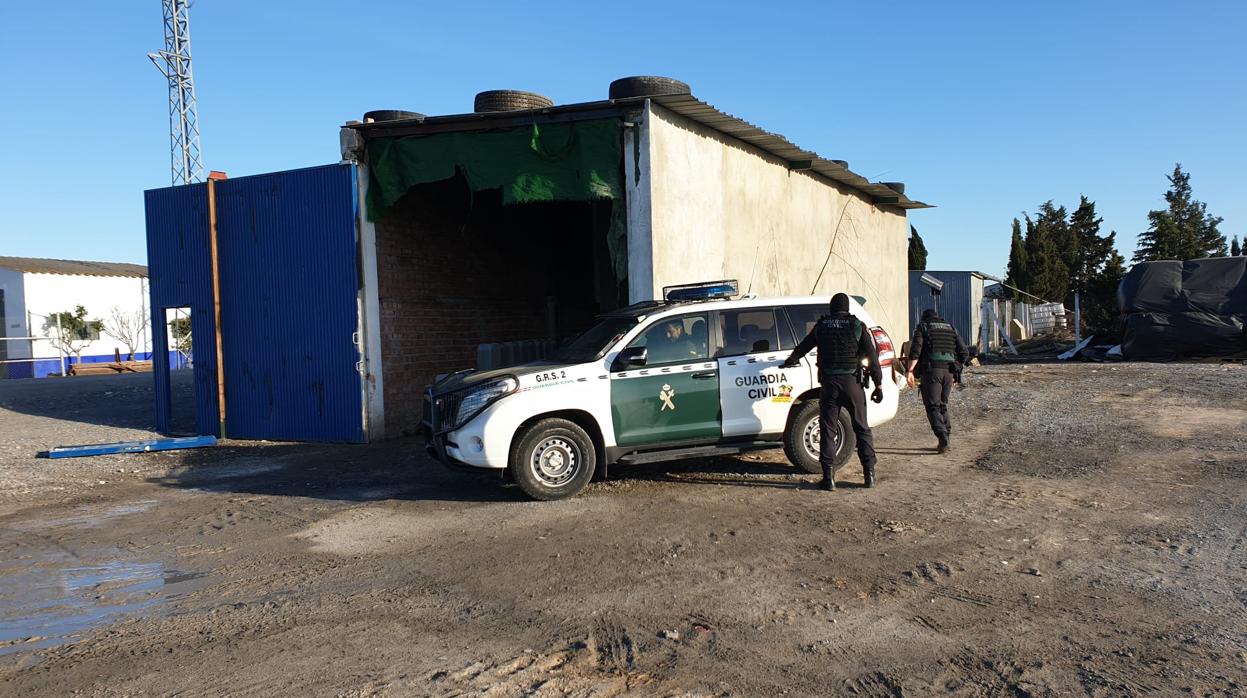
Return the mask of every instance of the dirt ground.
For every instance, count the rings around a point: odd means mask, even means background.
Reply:
[[[132,438],[150,422],[150,376],[0,383],[0,695],[699,695],[1120,695],[1145,694],[1244,695],[1247,688],[1247,367],[1239,365],[1041,364],[978,367],[955,396],[953,452],[939,457],[914,390],[905,394],[899,418],[875,431],[880,451],[879,486],[866,490],[854,464],[840,473],[841,490],[825,494],[783,462],[780,452],[619,470],[576,499],[534,503],[494,478],[450,472],[429,461],[414,440],[359,447],[238,443],[197,451],[54,461],[31,457],[52,444]]]

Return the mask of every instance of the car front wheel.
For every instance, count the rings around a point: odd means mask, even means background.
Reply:
[[[571,421],[557,418],[549,418],[537,422],[524,430],[514,443],[509,465],[513,479],[528,496],[538,500],[549,501],[571,497],[583,491],[592,478],[596,467],[596,454],[593,442],[583,428]]]

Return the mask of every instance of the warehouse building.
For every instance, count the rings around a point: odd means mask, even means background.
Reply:
[[[16,257],[0,257],[0,378],[38,378],[69,373],[76,363],[109,363],[116,358],[146,360],[151,359],[148,317],[147,268],[142,265],[112,262]],[[64,328],[58,328],[56,318],[58,313],[74,313],[79,306],[83,307],[86,327],[81,336],[73,336]]]
[[[502,106],[488,104],[491,93],[482,93],[473,113],[443,116],[388,112],[342,128],[342,164],[151,191],[146,196],[153,310],[175,306],[190,308],[198,339],[216,333],[215,297],[220,299],[220,375],[213,356],[196,360],[199,429],[218,434],[222,396],[226,435],[245,438],[363,441],[407,434],[419,427],[422,390],[439,373],[474,366],[480,344],[521,340],[560,340],[585,328],[598,313],[659,296],[663,285],[735,277],[746,291],[760,295],[804,295],[845,291],[864,297],[875,318],[894,336],[903,336],[908,315],[907,211],[927,205],[906,197],[903,185],[868,182],[839,161],[827,160],[700,101],[675,81],[627,80],[614,83],[608,100],[556,106],[537,96],[504,92]],[[210,222],[216,229],[215,295]]]
[[[979,344],[982,325],[982,303],[985,296],[985,284],[988,276],[979,271],[909,271],[909,327],[911,332],[926,309],[935,309],[950,324],[955,328],[967,344]]]

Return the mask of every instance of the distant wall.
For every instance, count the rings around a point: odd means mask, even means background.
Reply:
[[[907,252],[909,225],[903,209],[872,205],[868,196],[807,172],[790,171],[783,160],[655,105],[646,118],[649,151],[648,190],[650,211],[649,240],[653,252],[650,297],[657,297],[665,285],[723,278],[738,278],[742,289],[761,295],[798,295],[846,293],[867,297],[866,310],[895,338],[905,335],[908,316]]]
[[[113,277],[35,273],[20,273],[0,268],[0,283],[5,289],[5,336],[24,336],[45,337],[44,321],[49,314],[62,311],[71,311],[80,304],[88,311],[88,320],[100,320],[111,326],[111,312],[114,305],[125,312],[145,319],[149,317],[146,279],[131,277]],[[30,341],[7,341],[9,358],[36,358],[57,357],[58,350],[51,340],[39,339]],[[101,332],[100,338],[84,346],[83,355],[112,357],[115,349],[120,351],[124,359],[128,351],[122,343]],[[146,328],[141,335],[137,352],[151,352],[151,330]],[[33,369],[34,376],[47,374]],[[59,373],[59,359],[55,368]]]

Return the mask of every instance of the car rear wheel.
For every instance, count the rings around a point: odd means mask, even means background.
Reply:
[[[819,399],[811,399],[798,404],[794,409],[784,436],[784,448],[786,456],[797,467],[811,474],[822,474],[819,456],[820,452]],[[841,408],[836,423],[836,432],[834,436],[836,451],[833,462],[835,470],[847,462],[855,447],[855,438],[848,413]]]
[[[583,491],[592,478],[596,467],[596,454],[593,442],[584,429],[569,420],[551,418],[542,420],[528,427],[516,440],[511,454],[509,466],[513,479],[527,495],[535,499],[546,501],[568,498]]]

